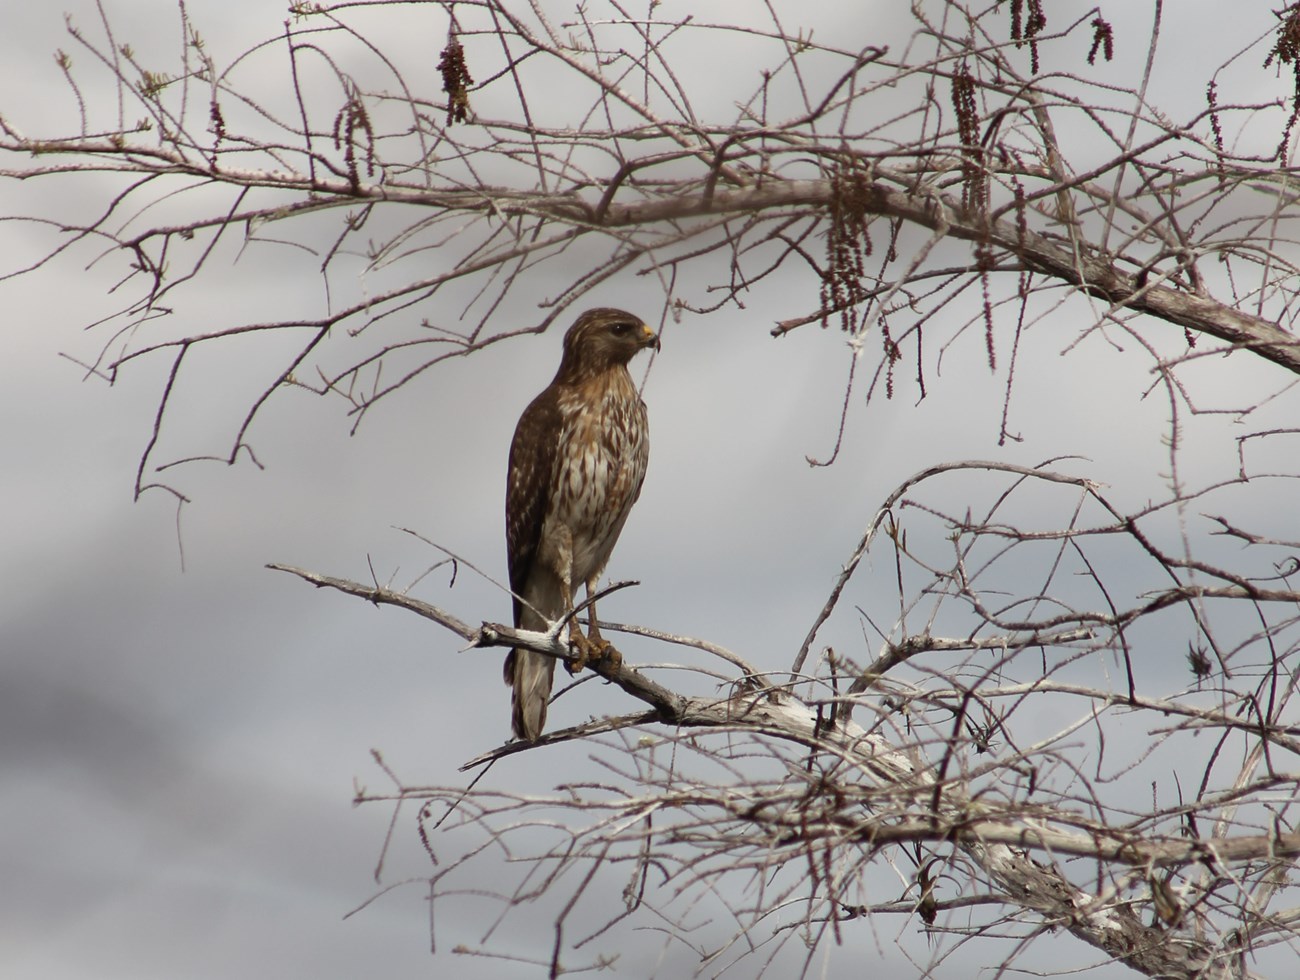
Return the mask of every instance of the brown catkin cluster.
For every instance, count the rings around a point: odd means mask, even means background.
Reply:
[[[855,328],[855,309],[866,297],[864,258],[872,253],[872,243],[868,232],[869,216],[869,186],[864,175],[849,164],[837,164],[831,175],[830,221],[827,236],[827,264],[822,276],[821,293],[824,326],[831,311],[839,311],[842,330],[852,332]]]
[[[437,67],[442,76],[444,90],[448,96],[447,126],[451,125],[455,122],[467,122],[470,109],[468,94],[468,89],[474,82],[467,68],[463,46],[452,36],[443,50]]]
[[[1031,54],[1031,70],[1036,75],[1039,70],[1039,55],[1036,37],[1045,29],[1047,21],[1042,5],[1042,0],[1027,0],[1028,18],[1025,17],[1026,0],[1011,0],[1010,16],[1011,20],[1011,38],[1016,41],[1018,47],[1023,43],[1029,43]]]
[[[1277,159],[1284,162],[1287,158],[1291,133],[1300,114],[1300,3],[1293,5],[1282,13],[1276,41],[1265,60],[1264,67],[1269,67],[1276,60],[1281,63],[1290,65],[1293,76],[1292,110],[1284,127],[1277,153]]]
[[[951,97],[957,120],[957,127],[961,147],[963,179],[963,207],[970,213],[982,213],[985,209],[987,186],[979,129],[980,120],[976,95],[976,83],[967,64],[962,61],[953,76]]]
[[[373,177],[375,170],[375,148],[374,133],[367,109],[359,93],[354,90],[335,118],[332,132],[335,148],[343,151],[349,180],[354,190],[360,188],[360,177],[358,167],[358,134],[364,134],[364,153],[367,175]]]
[[[1106,62],[1112,61],[1114,53],[1114,39],[1112,26],[1102,17],[1098,16],[1091,23],[1093,30],[1093,40],[1087,58],[1088,65],[1094,65],[1097,52],[1101,51]]]

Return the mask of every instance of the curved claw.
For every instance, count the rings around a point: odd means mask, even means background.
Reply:
[[[593,636],[584,636],[579,630],[575,629],[570,632],[570,644],[575,652],[573,659],[565,663],[566,669],[572,674],[576,674],[591,663],[603,661],[614,667],[620,666],[622,662],[621,654],[606,640],[597,633]]]

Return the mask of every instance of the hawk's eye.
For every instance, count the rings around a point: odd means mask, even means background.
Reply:
[[[626,322],[617,322],[612,325],[611,330],[615,336],[624,336],[632,329],[633,325]]]

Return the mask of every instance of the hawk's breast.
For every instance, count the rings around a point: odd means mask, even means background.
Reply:
[[[572,586],[600,575],[643,484],[648,461],[648,426],[645,408],[625,369],[610,371],[577,386],[561,398],[559,405],[563,421],[555,474],[555,491],[546,522],[567,527],[572,545]]]

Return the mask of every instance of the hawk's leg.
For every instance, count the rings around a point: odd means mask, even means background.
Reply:
[[[569,632],[570,646],[574,655],[572,659],[565,661],[565,668],[573,675],[580,673],[590,660],[595,659],[592,647],[586,636],[582,634],[575,615],[570,621]]]
[[[581,671],[590,661],[606,660],[612,668],[621,666],[621,654],[607,641],[600,635],[595,603],[591,602],[587,607],[589,627],[584,637],[578,626],[576,616],[570,623],[570,642],[577,652],[575,659],[565,664],[570,672],[575,674]],[[587,583],[588,598],[595,591],[593,583]]]

